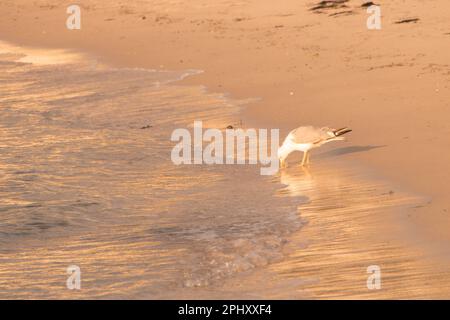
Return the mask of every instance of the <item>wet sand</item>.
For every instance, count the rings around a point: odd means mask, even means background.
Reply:
[[[381,0],[383,19],[382,31],[370,31],[365,28],[367,16],[359,1],[353,0],[347,3],[349,14],[338,14],[342,9],[331,9],[318,13],[309,10],[315,2],[288,1],[275,5],[269,1],[226,1],[214,4],[201,0],[193,2],[173,1],[126,2],[112,6],[96,0],[87,1],[82,6],[83,26],[81,31],[68,31],[65,27],[65,4],[58,1],[42,0],[37,2],[21,1],[5,1],[0,4],[0,12],[4,18],[0,23],[0,38],[18,43],[43,47],[72,48],[88,52],[99,60],[116,66],[171,70],[202,69],[203,73],[183,81],[190,85],[206,85],[209,92],[228,93],[235,98],[262,98],[257,102],[249,105],[240,116],[249,127],[279,127],[285,132],[301,124],[341,126],[346,125],[354,128],[349,147],[341,146],[341,154],[336,154],[343,162],[352,161],[375,170],[376,176],[405,192],[425,200],[416,206],[397,209],[383,208],[383,217],[401,215],[403,219],[375,224],[382,238],[394,234],[398,236],[397,243],[377,256],[386,258],[385,254],[403,257],[397,262],[387,263],[398,268],[393,272],[399,280],[400,270],[408,270],[404,286],[416,297],[449,297],[446,281],[441,284],[434,281],[435,274],[446,275],[449,258],[450,228],[448,193],[450,151],[443,146],[449,145],[448,109],[449,105],[449,32],[446,13],[449,4],[442,0],[431,3],[415,0],[392,3]],[[327,249],[321,244],[320,250],[308,244],[305,250],[298,250],[297,261],[278,266],[290,284],[295,279],[302,281],[301,271],[285,271],[319,250],[323,255]],[[301,215],[317,222],[317,229],[304,227],[304,237],[313,240],[323,229],[316,211],[305,208]],[[392,298],[409,297],[396,279],[396,289],[370,294]],[[307,279],[312,272],[326,269],[320,259],[301,266]],[[319,284],[310,290],[312,297],[327,297],[340,296]],[[349,239],[360,229],[356,226],[342,235],[346,239],[346,249],[356,247]],[[344,280],[347,296],[372,297],[362,294]],[[338,228],[346,217],[338,214],[336,219],[325,220]],[[395,23],[408,18],[420,18],[409,23]],[[321,279],[324,284],[333,282],[331,275],[328,280]],[[362,229],[362,233],[372,234],[374,230]],[[428,289],[423,287],[424,282],[433,284]],[[365,261],[365,252],[356,261]],[[341,244],[330,241],[336,249]]]

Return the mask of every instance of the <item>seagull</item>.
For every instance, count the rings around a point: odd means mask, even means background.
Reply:
[[[281,146],[278,150],[278,157],[281,163],[281,167],[285,167],[285,161],[289,154],[294,151],[303,151],[303,156],[301,166],[305,166],[305,164],[309,164],[309,151],[331,141],[345,140],[345,138],[341,136],[353,130],[346,127],[339,129],[334,129],[327,127],[302,126],[293,130],[289,133]]]

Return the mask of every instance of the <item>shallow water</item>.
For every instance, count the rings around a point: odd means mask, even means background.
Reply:
[[[209,286],[244,270],[250,270],[281,257],[280,250],[289,234],[301,226],[295,204],[290,197],[276,196],[277,185],[259,175],[259,168],[247,166],[174,166],[170,159],[172,129],[191,126],[194,120],[203,120],[206,125],[222,128],[239,120],[236,115],[243,101],[231,101],[222,95],[208,93],[201,87],[178,86],[173,82],[198,71],[175,72],[135,69],[114,69],[65,51],[48,51],[23,49],[4,45],[0,55],[0,135],[0,209],[1,213],[0,236],[0,296],[6,298],[29,297],[37,298],[58,297],[133,297],[141,290],[150,295],[188,287]],[[81,267],[83,289],[77,292],[65,289],[66,269],[70,264]]]
[[[272,177],[259,176],[259,166],[174,166],[170,159],[172,129],[191,126],[194,120],[201,120],[208,126],[220,128],[239,122],[239,110],[247,101],[234,101],[220,94],[209,93],[202,87],[177,85],[176,81],[199,72],[194,70],[178,72],[137,69],[117,69],[99,64],[89,57],[68,51],[20,48],[0,43],[0,298],[221,298],[408,297],[439,296],[439,291],[427,289],[426,283],[436,284],[439,275],[417,246],[404,240],[403,234],[409,234],[407,212],[417,206],[426,204],[427,200],[407,193],[369,175],[365,169],[343,165],[338,153],[319,154],[309,171],[293,166]],[[370,292],[366,286],[366,267],[372,264],[380,265],[387,276],[383,281],[384,290]],[[81,290],[67,290],[68,265],[81,267]]]

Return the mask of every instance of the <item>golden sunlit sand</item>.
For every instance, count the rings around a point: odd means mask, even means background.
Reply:
[[[81,3],[82,30],[67,30],[67,2],[57,0],[5,0],[0,3],[0,109],[0,173],[2,223],[0,227],[0,298],[215,298],[450,298],[450,241],[449,162],[450,53],[449,1],[377,1],[382,13],[380,30],[367,30],[368,15],[364,1],[352,0],[329,4],[313,1],[225,0],[164,1],[160,0],[111,2],[88,0]],[[170,131],[179,127],[188,127],[196,120],[203,120],[206,127],[281,128],[281,139],[298,126],[352,127],[348,140],[314,150],[309,167],[300,169],[301,153],[288,157],[288,167],[271,178],[258,176],[257,168],[233,166],[175,167],[170,161]],[[77,293],[65,289],[66,267],[77,260],[83,271],[83,290]],[[383,277],[381,290],[367,290],[367,266],[380,265]],[[36,269],[47,277],[35,280]]]

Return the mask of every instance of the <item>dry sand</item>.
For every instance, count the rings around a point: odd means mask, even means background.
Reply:
[[[101,60],[121,66],[172,69],[203,69],[204,73],[183,81],[188,83],[203,84],[212,92],[227,92],[238,98],[261,97],[259,101],[248,106],[243,113],[243,121],[250,126],[280,128],[285,132],[299,125],[308,124],[352,127],[351,146],[344,150],[340,158],[358,162],[376,169],[380,175],[410,191],[431,198],[427,205],[410,213],[408,218],[416,227],[416,233],[408,235],[436,253],[446,263],[450,258],[450,201],[448,197],[450,176],[450,124],[449,120],[450,106],[450,26],[448,19],[450,4],[447,0],[423,1],[418,0],[378,1],[382,10],[382,30],[368,30],[366,26],[367,14],[361,0],[349,0],[346,8],[324,10],[319,13],[308,10],[318,1],[289,0],[278,2],[264,0],[188,1],[166,1],[161,0],[108,2],[97,0],[82,1],[82,30],[72,32],[65,27],[67,1],[57,0],[5,0],[0,3],[0,39],[24,45],[80,49],[96,56]],[[415,23],[394,23],[407,18],[420,18]],[[333,15],[348,10],[346,14]]]

